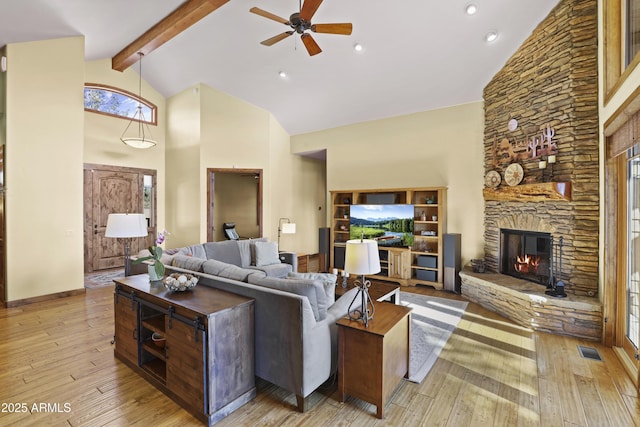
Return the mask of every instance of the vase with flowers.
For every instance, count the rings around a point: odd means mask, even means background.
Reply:
[[[150,260],[154,261],[148,267],[149,278],[151,282],[162,280],[165,273],[165,267],[161,260],[161,258],[163,251],[160,245],[165,241],[166,237],[169,233],[165,230],[157,234],[155,245],[147,247],[150,255],[138,258],[132,262],[135,264]]]

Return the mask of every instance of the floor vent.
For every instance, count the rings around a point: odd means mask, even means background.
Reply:
[[[584,358],[593,360],[602,361],[602,359],[597,349],[595,348],[588,347],[582,346],[578,346],[579,351],[581,356]]]

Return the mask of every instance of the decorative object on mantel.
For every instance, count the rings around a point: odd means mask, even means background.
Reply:
[[[496,188],[500,185],[501,181],[502,180],[500,175],[497,171],[493,170],[488,172],[485,176],[485,186],[486,186],[490,188]]]
[[[507,126],[509,131],[513,132],[514,131],[517,129],[518,125],[518,121],[514,118],[510,119]]]
[[[163,279],[163,283],[166,288],[171,291],[178,292],[189,290],[194,287],[195,287],[198,281],[198,276],[190,274],[184,273],[173,273]]]
[[[571,182],[547,182],[545,183],[538,183],[526,184],[510,187],[502,187],[494,189],[488,188],[483,188],[483,193],[485,201],[506,201],[535,202],[552,200],[571,201]]]
[[[522,180],[524,176],[523,168],[520,164],[516,163],[511,163],[505,170],[504,175],[504,179],[506,183],[510,186],[515,186],[519,184]]]
[[[550,263],[550,282],[545,293],[548,295],[560,298],[568,297],[564,290],[566,284],[561,280],[562,266],[563,242],[563,237],[560,235],[558,244],[555,244],[553,235],[550,240],[551,248],[550,254],[551,252],[552,259]]]
[[[528,131],[522,140],[517,140],[511,141],[507,138],[502,138],[498,144],[498,138],[494,137],[494,166],[502,165],[513,162],[524,161],[528,159],[535,159],[546,156],[556,155],[558,150],[556,141],[554,141],[555,131],[548,123],[544,129],[538,134],[529,136]],[[516,123],[512,124],[511,119],[508,124],[508,129],[513,132],[519,124],[513,119]]]
[[[541,156],[538,167],[542,172],[542,182],[552,181],[553,177],[553,166],[556,162],[556,155],[549,155],[545,161]]]
[[[162,232],[158,233],[154,246],[149,246],[148,249],[151,255],[138,258],[132,262],[136,264],[149,260],[153,260],[153,264],[148,266],[149,280],[152,282],[162,280],[165,273],[165,267],[161,260],[161,258],[163,251],[159,245],[163,243],[166,237],[169,233],[165,230]]]

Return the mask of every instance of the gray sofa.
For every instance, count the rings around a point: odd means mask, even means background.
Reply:
[[[182,258],[180,267],[198,271],[201,261],[211,259],[244,268],[262,271],[269,277],[286,277],[288,273],[297,271],[297,258],[294,253],[286,252],[277,253],[277,248],[265,238],[243,240],[230,240],[214,242],[207,242],[179,248],[164,250],[161,260],[166,266],[174,264],[174,258]],[[131,274],[147,273],[147,264],[133,264],[131,268]],[[148,256],[150,252],[146,249],[139,252],[138,257]],[[191,258],[193,262],[191,266],[184,260],[185,256]],[[263,249],[262,252],[258,252],[257,247]],[[261,258],[262,253],[266,254]]]
[[[222,256],[221,247],[210,248],[205,254],[209,259],[199,258],[202,254],[197,246],[191,251],[181,251],[166,255],[172,258],[166,260],[166,275],[180,272],[199,275],[198,286],[208,286],[255,299],[254,323],[255,327],[255,372],[257,376],[295,394],[297,407],[303,413],[306,408],[306,398],[337,371],[337,330],[336,321],[347,314],[348,307],[358,289],[351,290],[335,301],[335,276],[309,273],[295,273],[291,265],[287,264],[285,276],[278,276],[279,268],[250,265],[246,268],[222,260],[233,260],[234,249]],[[228,240],[223,246],[228,250],[231,246]]]

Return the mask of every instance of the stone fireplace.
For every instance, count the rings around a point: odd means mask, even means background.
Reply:
[[[462,295],[521,324],[541,330],[591,339],[600,339],[602,326],[601,305],[598,300],[599,180],[597,29],[597,0],[561,0],[484,89],[485,116],[484,159],[485,173],[492,173],[492,180],[486,182],[484,220],[484,256],[487,273],[462,272]],[[564,282],[567,299],[545,295],[552,258],[551,238],[563,241],[562,270],[555,272],[556,279]],[[516,259],[527,255],[539,258],[535,269]],[[515,163],[522,172],[517,181],[510,173]]]

